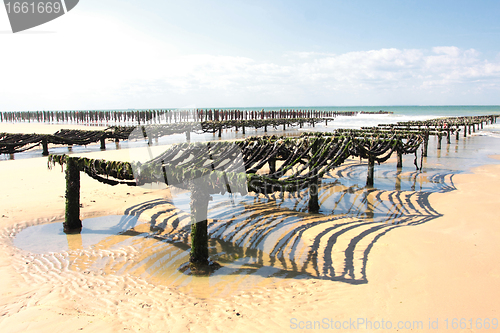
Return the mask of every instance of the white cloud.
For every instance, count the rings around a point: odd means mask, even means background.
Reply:
[[[439,46],[429,50],[396,48],[351,52],[339,54],[308,52],[293,52],[286,54],[281,62],[265,62],[242,56],[205,54],[183,54],[182,50],[131,28],[120,21],[79,11],[77,15],[63,17],[58,24],[56,19],[51,27],[58,33],[3,35],[0,60],[4,66],[1,73],[0,88],[1,109],[63,109],[153,107],[174,107],[190,104],[202,106],[288,105],[433,104],[451,103],[466,92],[471,98],[464,103],[475,104],[490,103],[499,105],[500,75],[500,57],[491,61],[482,57],[481,53],[473,49],[465,50],[452,46]]]

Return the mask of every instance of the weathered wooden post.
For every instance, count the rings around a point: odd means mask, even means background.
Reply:
[[[456,141],[459,141],[459,130],[458,125],[455,129],[455,135]]]
[[[80,172],[78,166],[78,158],[67,157],[66,168],[66,189],[65,198],[66,202],[65,213],[65,221],[63,224],[64,233],[80,233],[82,228],[82,224],[79,217],[80,213]]]
[[[314,163],[311,163],[311,170],[310,168],[311,176],[310,181],[308,186],[309,190],[309,196],[308,209],[309,213],[319,213],[319,191],[317,170],[314,166],[317,162],[319,157],[317,157],[318,151],[320,145],[319,138],[318,138],[313,142],[311,152],[315,159]]]
[[[242,133],[245,134],[245,127],[246,126],[242,125]]]
[[[464,138],[467,137],[467,124],[464,124]]]
[[[268,162],[269,166],[270,174],[274,174],[276,171],[276,159],[274,158],[270,158]]]
[[[429,136],[429,132],[427,131],[426,130],[424,134],[423,151],[422,156],[425,157],[427,157],[428,153],[428,148]]]
[[[219,125],[218,132],[218,137],[221,138],[222,132],[222,125]]]
[[[438,139],[438,143],[437,148],[439,150],[441,149],[441,145],[442,137],[441,132],[438,132],[437,135]]]
[[[313,177],[309,185],[309,196],[308,209],[309,213],[318,213],[319,211],[319,188],[318,179],[317,177]]]
[[[369,155],[368,158],[368,169],[366,186],[368,187],[372,187],[374,184],[374,168],[375,160],[373,156]]]
[[[190,142],[190,132],[191,134],[190,130],[188,130],[185,132],[186,136],[186,141],[189,142]]]
[[[397,151],[397,169],[401,169],[403,166],[403,155],[401,150],[398,146]]]
[[[105,136],[102,136],[100,139],[100,148],[101,150],[105,150],[106,149],[105,142]]]
[[[451,142],[451,136],[450,129],[447,129],[447,144],[450,144]]]
[[[191,194],[191,246],[190,257],[191,269],[197,271],[202,271],[204,267],[208,267],[209,261],[208,241],[207,218],[208,204],[211,198],[207,188],[198,182],[191,181],[190,186]]]
[[[42,154],[43,156],[47,156],[49,155],[48,146],[48,140],[46,135],[42,140],[42,146],[43,150]]]

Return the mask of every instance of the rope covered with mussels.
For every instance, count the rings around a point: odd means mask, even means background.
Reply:
[[[329,133],[316,133],[312,135],[293,138],[271,136],[249,138],[245,140],[230,142],[186,143],[174,145],[157,157],[143,164],[83,158],[77,158],[78,169],[98,181],[111,185],[124,184],[132,186],[156,182],[160,182],[186,189],[193,179],[202,178],[211,193],[240,192],[270,193],[277,191],[295,192],[303,189],[315,183],[329,171],[345,162],[348,157],[370,158],[379,163],[387,161],[395,150],[405,154],[414,154],[424,139],[420,134],[379,133],[374,136],[345,134],[346,135],[333,135]],[[49,167],[56,164],[65,165],[69,156],[65,155],[49,155]]]
[[[60,130],[52,135],[38,134],[20,134],[0,133],[0,154],[12,154],[22,152],[36,147],[41,144],[76,145],[86,145],[108,139],[123,140],[127,140],[136,128],[140,128],[142,133],[151,139],[169,135],[187,133],[214,133],[223,129],[236,128],[242,128],[249,127],[257,129],[262,128],[284,126],[302,126],[305,124],[313,125],[322,122],[334,121],[330,118],[284,118],[282,119],[242,120],[216,121],[206,121],[198,123],[190,122],[156,125],[128,126],[113,126],[100,131],[68,130]]]

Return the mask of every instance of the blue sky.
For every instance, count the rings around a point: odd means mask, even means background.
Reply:
[[[494,1],[251,1],[170,1],[82,0],[71,12],[51,22],[18,34],[9,33],[10,28],[5,10],[0,9],[0,60],[3,66],[0,82],[0,110],[148,108],[205,107],[368,105],[399,105],[500,104],[500,1]]]

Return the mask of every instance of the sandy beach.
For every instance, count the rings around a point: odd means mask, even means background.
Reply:
[[[293,278],[263,277],[252,280],[247,274],[240,282],[237,275],[230,276],[227,284],[242,286],[215,294],[210,280],[188,287],[177,287],[139,272],[137,262],[147,262],[156,252],[141,252],[135,244],[121,238],[106,238],[86,249],[78,238],[68,238],[68,248],[58,252],[32,253],[14,246],[16,235],[30,226],[43,225],[63,220],[65,180],[59,166],[49,171],[45,157],[27,159],[0,161],[1,192],[0,229],[0,332],[7,332],[98,332],[134,331],[155,332],[269,331],[274,332],[291,331],[334,330],[348,332],[382,331],[455,332],[496,331],[500,317],[498,302],[500,298],[500,228],[498,214],[500,179],[500,163],[475,167],[470,174],[454,175],[452,179],[455,190],[444,193],[431,193],[428,198],[433,216],[424,223],[408,223],[403,226],[383,229],[369,248],[369,255],[363,264],[366,281],[362,283],[346,282],[314,277],[312,273]],[[82,174],[81,183],[81,219],[124,214],[126,210],[149,201],[171,198],[170,191],[136,187],[104,185]],[[88,157],[119,160],[127,159],[127,149],[84,154]],[[275,210],[275,216],[287,214],[300,221],[329,218],[322,215],[310,217],[303,213]],[[139,215],[134,231],[138,233],[149,230],[150,212]],[[328,242],[319,243],[318,251],[325,258],[334,258],[337,253],[329,253]],[[312,228],[302,238],[305,248],[311,244],[314,235],[323,232]],[[148,238],[143,241],[150,244],[148,250],[163,243]],[[354,218],[344,217],[344,223],[359,223]],[[354,250],[355,260],[363,260],[363,256]],[[337,241],[350,243],[351,237]],[[51,128],[44,128],[49,133],[56,132]],[[156,261],[150,265],[159,265],[162,261]]]

